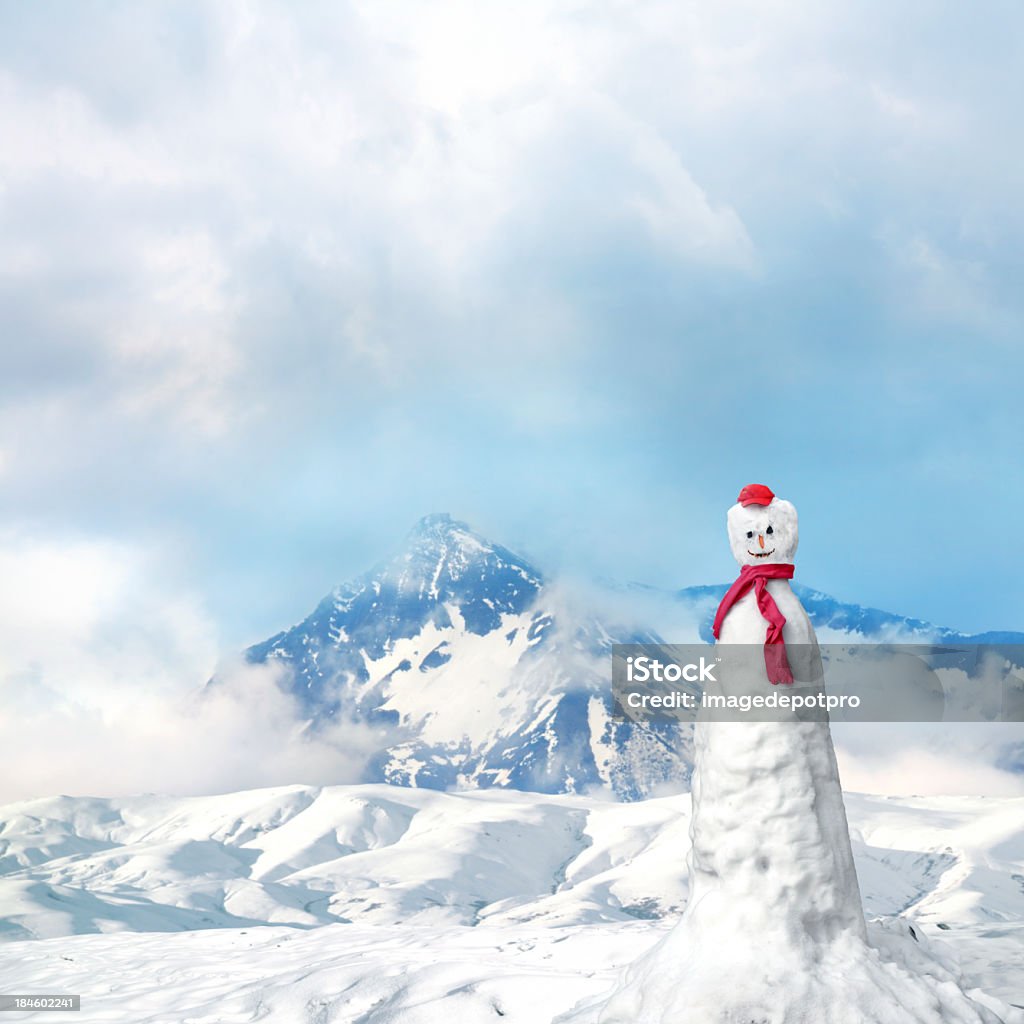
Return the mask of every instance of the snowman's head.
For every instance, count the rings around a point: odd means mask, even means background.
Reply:
[[[798,524],[796,508],[789,502],[775,497],[770,490],[762,485],[748,485],[741,492],[739,501],[729,509],[727,518],[730,546],[736,561],[741,565],[792,563],[798,546]]]

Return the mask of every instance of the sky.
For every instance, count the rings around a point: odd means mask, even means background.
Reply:
[[[1017,512],[1024,504],[1020,258],[1024,12],[1014,3],[627,2],[75,3],[1,1],[0,24],[0,640],[6,676],[76,697],[143,686],[153,694],[202,681],[216,662],[302,618],[328,589],[382,559],[424,513],[447,511],[556,576],[608,577],[674,587],[732,579],[724,516],[742,484],[763,481],[801,511],[798,580],[841,598],[967,630],[1024,629]]]

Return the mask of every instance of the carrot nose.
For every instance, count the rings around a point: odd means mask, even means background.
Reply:
[[[764,549],[765,545],[765,543],[764,536],[759,534],[759,544],[762,549]]]

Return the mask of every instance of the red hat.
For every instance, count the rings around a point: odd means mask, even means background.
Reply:
[[[765,506],[769,505],[775,496],[771,489],[764,485],[760,484],[750,484],[743,487],[739,494],[738,502],[744,506],[755,505],[760,505]]]

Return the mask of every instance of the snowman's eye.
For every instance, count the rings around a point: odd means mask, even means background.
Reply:
[[[746,535],[748,539],[750,539],[754,536],[752,531],[748,531]]]
[[[771,535],[773,532],[773,528],[770,524],[766,530],[766,534]]]

